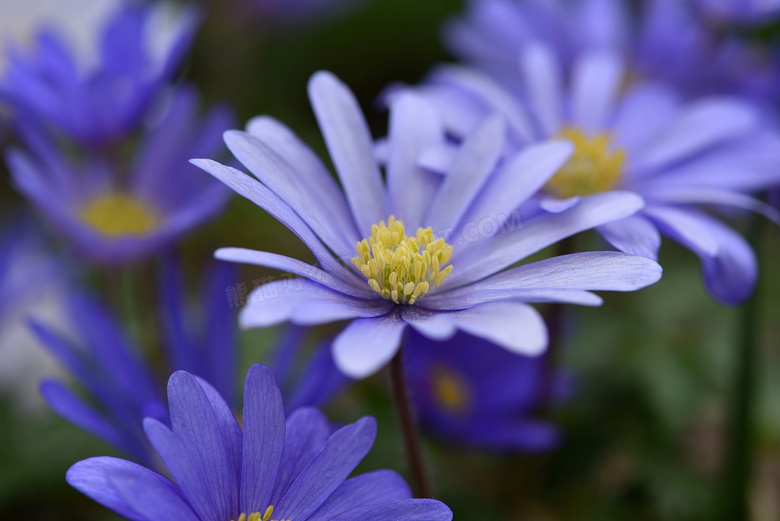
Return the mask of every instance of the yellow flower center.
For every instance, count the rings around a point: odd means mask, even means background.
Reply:
[[[435,239],[431,228],[419,228],[415,236],[406,236],[403,222],[391,216],[386,226],[384,221],[372,227],[372,236],[357,243],[357,255],[351,259],[356,268],[362,272],[367,279],[370,287],[385,298],[399,304],[412,305],[432,288],[440,285],[453,269],[452,265],[444,266],[449,262],[453,249],[443,238]]]
[[[144,235],[156,226],[158,219],[157,215],[137,199],[119,192],[110,192],[92,199],[81,209],[80,214],[81,219],[97,231],[106,236],[115,237],[126,235]]]
[[[557,137],[569,140],[575,147],[574,154],[569,160],[548,182],[545,187],[548,192],[558,197],[563,198],[588,195],[609,190],[617,183],[623,172],[625,160],[625,151],[621,149],[611,150],[611,137],[607,134],[597,134],[590,137],[575,127],[566,127]]]
[[[469,408],[471,400],[471,393],[468,383],[458,374],[448,369],[441,366],[436,366],[433,371],[432,380],[435,401],[441,407],[447,411],[454,414],[460,414],[465,412]]]
[[[259,512],[252,513],[248,516],[244,512],[240,515],[237,521],[278,521],[276,520],[270,519],[273,514],[274,508],[273,504],[267,508],[263,514]],[[289,520],[277,520],[280,521],[291,521]]]

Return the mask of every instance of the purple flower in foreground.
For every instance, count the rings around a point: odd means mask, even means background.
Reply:
[[[346,479],[373,445],[377,423],[369,416],[331,433],[331,425],[319,411],[309,408],[298,409],[285,421],[281,396],[270,370],[257,363],[248,371],[244,391],[243,430],[239,425],[226,403],[210,385],[182,370],[171,376],[168,387],[171,427],[151,418],[144,421],[145,430],[175,482],[136,464],[110,457],[92,458],[75,464],[66,475],[68,483],[105,506],[134,521],[166,521],[173,519],[188,521],[259,521],[280,520],[311,521],[355,521],[369,519],[379,521],[449,521],[452,517],[450,510],[440,502],[428,499],[411,499],[408,487],[400,476],[390,470],[380,470]]]
[[[546,357],[531,358],[513,354],[484,340],[462,333],[445,342],[436,342],[412,332],[404,357],[405,369],[416,411],[422,425],[442,439],[461,444],[501,450],[535,451],[553,449],[558,443],[561,435],[556,427],[533,417],[534,409],[540,406],[549,392],[551,401],[563,397],[568,389],[567,380],[557,373],[550,383],[545,381]]]
[[[164,6],[151,7],[140,2],[128,2],[114,15],[105,28],[100,42],[95,42],[97,63],[85,63],[55,32],[44,30],[38,35],[35,49],[29,53],[17,48],[9,51],[8,65],[0,82],[0,100],[5,100],[23,119],[32,118],[38,124],[53,125],[77,142],[89,146],[103,145],[121,139],[134,130],[184,57],[197,25],[197,17],[193,10],[185,10],[166,28],[161,23],[169,14]]]
[[[56,230],[70,242],[76,253],[94,262],[109,264],[123,264],[154,253],[168,246],[192,228],[215,216],[223,207],[231,193],[224,187],[200,175],[187,161],[192,155],[215,154],[222,149],[220,134],[231,125],[232,117],[224,107],[215,108],[201,121],[198,115],[198,95],[190,88],[182,88],[171,98],[170,105],[157,123],[149,129],[134,158],[108,157],[87,150],[82,158],[71,158],[34,125],[22,125],[20,137],[28,150],[11,150],[6,157],[15,187],[34,204]]]
[[[501,117],[487,118],[465,141],[444,177],[418,167],[419,153],[444,141],[445,134],[435,110],[415,95],[401,96],[391,109],[386,176],[381,175],[367,125],[352,92],[333,75],[320,71],[309,83],[310,99],[343,187],[343,191],[314,153],[283,125],[267,116],[254,119],[246,132],[230,131],[224,136],[231,151],[257,178],[207,159],[192,161],[270,213],[296,234],[312,251],[321,268],[277,254],[240,249],[219,249],[217,258],[280,269],[307,278],[276,281],[256,289],[239,317],[243,327],[264,327],[287,321],[303,326],[349,319],[349,325],[333,341],[335,364],[350,377],[362,378],[376,371],[395,356],[407,325],[431,338],[445,340],[461,330],[492,341],[517,353],[539,353],[547,347],[547,332],[541,316],[528,302],[563,302],[597,306],[602,300],[589,290],[631,291],[656,282],[662,274],[659,265],[644,258],[616,253],[586,253],[559,257],[506,270],[516,263],[570,235],[632,214],[642,207],[639,196],[615,192],[596,196],[569,210],[520,223],[514,210],[532,195],[564,164],[573,150],[569,143],[551,142],[529,147],[502,161],[506,125]]]
[[[712,97],[685,103],[671,90],[657,84],[636,82],[627,85],[623,61],[610,51],[585,51],[567,70],[551,47],[537,42],[522,49],[516,72],[524,88],[511,92],[476,70],[448,66],[435,71],[419,92],[437,104],[451,134],[466,140],[488,115],[501,112],[510,123],[509,154],[539,140],[558,138],[571,140],[576,149],[571,159],[545,183],[542,194],[536,201],[544,212],[569,211],[615,190],[628,191],[642,197],[646,204],[636,215],[597,226],[602,236],[619,250],[657,259],[661,233],[689,248],[701,258],[707,288],[716,299],[725,304],[738,304],[751,294],[757,277],[756,257],[744,239],[724,223],[698,208],[702,205],[756,210],[777,220],[777,211],[748,196],[747,192],[764,190],[780,182],[780,136],[764,122],[755,107],[738,98]],[[444,148],[426,154],[422,159],[432,169],[447,170],[458,151]]]

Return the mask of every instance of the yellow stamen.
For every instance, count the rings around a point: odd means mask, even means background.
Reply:
[[[383,221],[372,227],[371,237],[359,242],[356,247],[358,255],[351,259],[356,268],[367,278],[368,284],[375,292],[396,303],[412,305],[429,291],[431,287],[437,287],[442,283],[453,269],[453,265],[447,265],[454,249],[443,238],[435,239],[431,228],[419,228],[415,236],[406,236],[403,222],[390,215],[387,224]]]
[[[433,371],[432,380],[435,401],[444,409],[449,412],[455,414],[462,414],[469,408],[471,400],[471,394],[469,385],[460,375],[448,369],[441,366],[436,366]]]
[[[240,515],[237,521],[278,521],[271,519],[274,510],[274,506],[270,504],[262,515],[260,512],[253,513],[248,516],[244,512]],[[291,521],[289,520],[277,520],[280,521]]]
[[[158,219],[157,215],[141,202],[130,196],[117,192],[110,192],[97,197],[86,204],[80,211],[80,218],[95,230],[106,236],[115,237],[126,235],[144,235],[156,226]]]
[[[589,136],[579,129],[572,127],[566,127],[557,137],[571,141],[575,148],[574,154],[569,160],[553,177],[546,185],[546,190],[557,197],[565,198],[588,195],[609,190],[616,185],[623,172],[625,161],[625,151],[621,149],[611,150],[611,137],[607,134],[597,134]]]

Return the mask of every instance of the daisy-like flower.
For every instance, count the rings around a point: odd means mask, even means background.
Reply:
[[[231,125],[232,117],[225,107],[214,108],[202,121],[197,114],[199,99],[193,90],[184,87],[178,91],[160,120],[149,129],[135,157],[106,157],[99,152],[85,151],[83,157],[71,158],[34,125],[21,126],[20,136],[28,150],[11,150],[6,157],[15,187],[33,203],[55,229],[70,242],[77,254],[97,263],[122,264],[152,254],[169,245],[192,228],[215,216],[222,209],[230,194],[223,186],[199,175],[187,161],[191,156],[218,153],[222,148],[220,134]]]
[[[157,377],[158,370],[124,332],[102,303],[84,294],[73,292],[68,301],[70,327],[77,334],[68,335],[35,319],[30,325],[40,341],[66,368],[90,398],[85,401],[59,380],[47,379],[41,385],[41,394],[55,412],[72,423],[115,446],[136,461],[149,465],[155,463],[154,455],[142,430],[143,417],[153,417],[166,423],[170,422],[164,396],[165,383]],[[165,340],[162,355],[166,374],[179,369],[187,369],[212,384],[233,406],[237,404],[235,377],[238,367],[238,345],[236,335],[235,317],[224,298],[224,288],[232,281],[233,271],[229,265],[219,264],[207,272],[201,297],[201,321],[189,313],[184,303],[179,266],[173,262],[166,264],[160,288],[161,316]],[[199,331],[191,324],[203,324]]]
[[[52,125],[76,142],[91,147],[113,143],[134,131],[165,84],[172,76],[188,49],[198,22],[196,13],[190,9],[175,15],[162,3],[155,7],[139,2],[125,2],[108,21],[98,41],[92,43],[96,57],[84,52],[77,53],[54,29],[42,27],[32,50],[27,50],[20,45],[8,51],[7,64],[0,83],[0,101],[5,101],[22,118],[32,118],[39,124]]]
[[[171,427],[151,418],[144,420],[145,431],[176,483],[142,466],[120,459],[105,457],[92,458],[75,464],[65,476],[69,484],[105,506],[133,521],[260,521],[283,520],[308,521],[353,521],[369,519],[380,521],[448,521],[453,517],[451,511],[440,502],[429,499],[411,499],[409,488],[400,476],[390,470],[378,470],[346,479],[372,446],[376,431],[376,421],[368,416],[331,433],[332,426],[318,410],[309,408],[297,409],[286,421],[281,396],[270,370],[257,363],[248,372],[244,389],[243,430],[238,424],[226,403],[209,384],[183,371],[172,374],[168,386]]]
[[[401,97],[391,110],[386,177],[381,176],[368,127],[350,89],[328,72],[315,73],[309,85],[310,99],[343,188],[336,183],[317,156],[283,125],[267,116],[251,121],[246,132],[230,131],[224,136],[229,149],[258,179],[208,159],[192,161],[279,219],[311,249],[320,267],[275,254],[242,249],[221,249],[216,254],[219,259],[263,265],[306,278],[272,282],[255,290],[239,317],[243,327],[264,327],[287,321],[303,326],[349,319],[350,323],[333,341],[335,364],[350,377],[362,378],[378,370],[396,354],[407,325],[434,339],[447,339],[460,329],[491,340],[517,353],[540,353],[547,345],[547,332],[542,318],[527,302],[566,302],[597,306],[602,301],[589,290],[631,291],[655,282],[660,276],[660,266],[640,257],[609,253],[589,253],[556,258],[503,271],[521,260],[570,235],[635,213],[643,204],[634,194],[607,193],[559,214],[520,223],[513,210],[530,197],[565,163],[572,151],[571,144],[556,142],[539,144],[500,162],[506,128],[502,117],[487,118],[467,139],[444,176],[419,168],[419,153],[444,141],[444,130],[434,109],[414,95]]]
[[[518,72],[517,61],[522,48],[536,41],[542,41],[553,48],[565,67],[569,68],[583,51],[608,50],[622,54],[630,78],[661,80],[692,97],[708,94],[731,94],[748,95],[762,101],[777,102],[777,56],[772,52],[727,32],[715,33],[695,4],[699,0],[645,0],[633,9],[623,0],[472,0],[465,16],[450,21],[445,30],[445,39],[449,48],[464,61],[487,73],[506,88],[513,90],[523,89],[524,85]]]
[[[489,342],[460,332],[450,340],[442,342],[433,341],[414,332],[410,337],[404,360],[405,370],[416,412],[422,426],[442,439],[455,443],[498,450],[527,451],[550,450],[560,442],[560,431],[554,426],[533,417],[534,409],[540,406],[549,395],[552,401],[565,397],[569,393],[570,383],[562,374],[556,374],[550,382],[546,381],[546,357],[531,358],[512,354]]]
[[[725,304],[738,304],[751,295],[757,276],[755,255],[744,239],[726,224],[700,209],[701,205],[733,207],[761,211],[777,220],[776,211],[745,194],[766,189],[780,182],[780,137],[762,119],[753,106],[737,98],[711,97],[683,103],[675,92],[658,84],[637,81],[628,84],[623,62],[618,55],[607,50],[583,52],[567,70],[551,46],[536,42],[523,48],[515,71],[523,87],[517,91],[509,90],[479,71],[460,67],[446,67],[436,70],[418,91],[437,104],[451,134],[465,139],[485,116],[499,111],[510,121],[510,152],[546,138],[568,139],[575,147],[574,155],[545,184],[537,201],[543,211],[554,213],[580,206],[615,190],[630,191],[644,199],[645,205],[638,214],[597,227],[602,236],[618,250],[656,259],[662,233],[696,253],[701,258],[706,286],[715,298]],[[429,167],[444,171],[452,161],[444,151],[426,154]]]

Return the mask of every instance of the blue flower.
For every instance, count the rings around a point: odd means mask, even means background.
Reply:
[[[21,125],[20,136],[28,150],[11,150],[6,157],[15,187],[31,201],[57,231],[69,241],[77,253],[94,262],[109,264],[121,264],[152,254],[168,246],[192,228],[215,216],[223,207],[230,193],[219,184],[203,178],[187,161],[191,156],[217,153],[221,150],[220,135],[233,119],[224,107],[215,108],[201,122],[197,116],[198,98],[193,90],[182,87],[170,101],[170,105],[157,123],[148,130],[134,158],[107,156],[99,152],[85,151],[83,157],[71,158],[34,125]]]
[[[380,470],[346,479],[371,448],[376,432],[376,422],[369,416],[332,433],[328,420],[315,408],[298,409],[286,421],[280,392],[269,369],[257,363],[249,369],[244,390],[243,430],[238,424],[226,403],[209,384],[183,371],[172,374],[168,386],[171,427],[151,418],[144,420],[145,431],[176,483],[137,464],[109,457],[92,458],[75,464],[65,477],[72,486],[126,518],[138,521],[166,521],[172,519],[191,521],[261,521],[277,520],[318,521],[387,520],[446,521],[452,518],[450,510],[438,501],[427,499],[410,499],[410,492],[403,479],[392,471]]]
[[[408,324],[432,339],[447,339],[459,329],[490,340],[518,353],[538,353],[546,349],[547,335],[542,318],[527,302],[551,301],[595,305],[602,301],[588,290],[599,289],[629,291],[651,284],[660,278],[660,267],[640,257],[611,253],[588,253],[556,258],[503,271],[521,260],[570,235],[635,213],[641,206],[641,199],[631,194],[611,193],[596,197],[570,211],[522,223],[513,211],[534,193],[565,163],[573,149],[568,143],[552,142],[530,147],[501,162],[506,125],[501,117],[488,118],[467,139],[444,177],[420,168],[416,161],[423,150],[443,142],[445,135],[435,110],[415,95],[403,96],[392,106],[386,181],[379,170],[368,128],[353,93],[334,76],[321,71],[310,80],[309,91],[314,110],[343,187],[343,191],[313,152],[282,124],[265,116],[251,121],[246,132],[230,131],[224,136],[230,150],[258,179],[208,159],[192,161],[279,219],[311,249],[321,268],[277,254],[240,249],[218,250],[219,259],[262,265],[305,277],[271,282],[255,290],[239,317],[243,327],[264,327],[287,321],[303,326],[349,319],[349,325],[333,341],[335,364],[350,377],[362,378],[376,371],[395,355]]]
[[[756,281],[756,259],[749,245],[737,232],[698,207],[704,205],[755,210],[777,219],[777,212],[748,196],[748,192],[764,190],[780,182],[780,135],[764,121],[754,106],[740,98],[708,97],[685,103],[674,91],[659,84],[637,81],[628,85],[624,63],[617,54],[607,50],[585,51],[567,69],[551,46],[535,42],[523,48],[515,72],[523,89],[511,91],[480,71],[459,67],[446,67],[436,70],[419,91],[437,105],[450,133],[464,140],[489,115],[499,111],[510,121],[509,152],[548,138],[568,139],[576,147],[572,158],[546,183],[537,203],[542,210],[553,213],[571,209],[616,190],[631,192],[643,198],[646,205],[635,215],[598,226],[599,233],[618,250],[657,259],[661,233],[689,248],[700,257],[708,290],[719,302],[735,305],[750,296]],[[428,167],[445,170],[457,151],[446,152],[446,146],[426,155]]]
[[[621,54],[630,67],[630,77],[661,80],[691,96],[710,94],[731,94],[748,95],[762,101],[775,103],[778,99],[777,85],[780,80],[776,54],[728,33],[714,34],[711,26],[694,5],[698,0],[651,0],[642,3],[633,11],[624,0],[471,0],[467,15],[452,21],[446,26],[445,39],[452,51],[463,60],[487,73],[508,89],[524,89],[522,78],[518,75],[517,58],[521,49],[539,40],[552,48],[568,70],[582,52],[607,50]]]
[[[76,142],[93,147],[116,142],[134,131],[182,60],[191,42],[198,20],[194,10],[185,10],[165,29],[161,23],[168,14],[162,6],[154,7],[138,2],[129,2],[120,8],[107,24],[96,47],[97,63],[87,63],[53,31],[43,29],[37,37],[35,48],[29,53],[18,48],[9,51],[7,67],[0,83],[0,99],[6,100],[22,119],[33,118],[38,125],[52,125]]]
[[[62,417],[113,445],[137,461],[151,465],[155,459],[142,430],[142,418],[154,417],[164,422],[169,422],[163,393],[164,383],[157,378],[157,372],[125,334],[115,320],[99,301],[82,293],[74,292],[70,297],[68,305],[72,327],[76,329],[77,340],[33,320],[32,327],[41,342],[61,361],[87,393],[94,405],[88,403],[59,381],[47,380],[41,384],[41,391],[49,406]],[[224,300],[224,287],[230,281],[232,269],[221,263],[208,272],[202,300],[202,316],[208,320],[193,320],[185,309],[180,281],[181,273],[171,265],[167,266],[161,286],[162,319],[166,342],[162,352],[165,365],[172,370],[186,368],[213,384],[233,405],[237,403],[234,380],[238,364],[235,319]],[[205,324],[200,332],[187,324]]]
[[[422,425],[440,438],[456,443],[500,450],[537,451],[553,449],[560,442],[560,432],[555,426],[534,418],[532,414],[547,399],[548,389],[551,401],[566,396],[570,382],[560,374],[555,374],[551,381],[546,382],[546,357],[531,358],[513,354],[484,340],[462,333],[445,342],[437,342],[413,332],[404,351],[404,365],[416,411]]]

